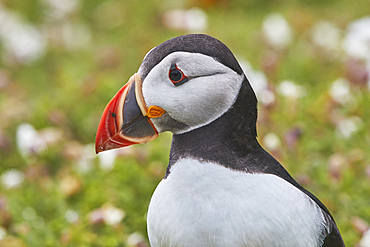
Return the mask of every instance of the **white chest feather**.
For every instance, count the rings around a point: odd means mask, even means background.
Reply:
[[[235,171],[216,164],[187,159],[181,159],[171,169],[171,173],[168,178],[161,181],[154,193],[151,200],[148,213],[148,230],[151,247],[219,247],[233,246],[254,247],[295,246],[314,247],[322,245],[323,239],[322,232],[328,227],[320,209],[310,198],[288,182],[274,175],[266,174],[251,174]]]

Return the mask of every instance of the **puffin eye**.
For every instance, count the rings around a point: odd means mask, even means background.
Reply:
[[[177,68],[176,64],[172,64],[169,73],[169,77],[172,83],[176,86],[178,86],[188,81],[188,77],[186,77],[182,71],[178,68]]]
[[[170,76],[169,74],[171,81],[176,82],[180,81],[182,77],[182,72],[180,70],[177,69],[170,71]]]

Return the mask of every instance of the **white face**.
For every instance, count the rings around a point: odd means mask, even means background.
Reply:
[[[158,132],[171,131],[176,134],[183,133],[203,126],[213,121],[221,116],[232,106],[235,101],[242,83],[244,75],[239,75],[231,69],[217,61],[212,57],[197,53],[179,52],[175,52],[166,57],[150,71],[143,82],[142,89],[144,99],[148,107],[154,105],[163,108],[166,112],[162,117],[151,119]],[[175,86],[169,77],[169,72],[174,63],[178,67],[189,80],[181,85]],[[180,129],[172,128],[166,125],[164,119],[169,117],[181,123],[185,126]],[[140,75],[140,68],[138,72]]]

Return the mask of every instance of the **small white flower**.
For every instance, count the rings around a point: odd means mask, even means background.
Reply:
[[[93,167],[93,163],[91,159],[78,159],[76,163],[77,166],[75,167],[77,172],[82,173],[80,174],[85,174],[91,171]]]
[[[268,87],[268,80],[265,74],[261,71],[255,71],[250,63],[244,58],[239,58],[238,60],[251,85],[253,89],[256,94],[258,101],[265,105],[268,105],[275,102],[275,97],[274,93],[269,90]]]
[[[268,85],[268,81],[266,75],[261,71],[253,71],[251,70],[248,76],[249,79],[252,87],[255,91],[258,94],[263,91],[267,89]]]
[[[333,100],[334,100],[339,103],[344,104],[350,102],[352,97],[351,93],[350,84],[348,80],[344,78],[338,78],[338,79],[334,81],[329,90],[329,93]]]
[[[53,20],[57,20],[62,19],[66,17],[70,14],[77,10],[80,4],[80,0],[44,0],[45,4],[50,8],[46,11],[46,14],[49,18]]]
[[[12,12],[7,10],[0,5],[0,40],[5,50],[5,58],[10,56],[14,56],[18,62],[24,63],[28,63],[33,61],[44,55],[46,48],[47,42],[46,38],[40,30],[34,26],[30,24],[23,22],[18,14]]]
[[[367,83],[369,91],[370,89],[370,59],[369,59],[366,64],[367,69],[368,73],[368,80]]]
[[[291,27],[282,14],[274,13],[272,13],[265,17],[264,21],[263,22],[263,32],[269,43],[274,46],[278,48],[285,48],[289,46],[292,41],[293,37]]]
[[[300,98],[306,95],[306,90],[304,86],[298,85],[297,86],[294,82],[287,80],[285,80],[281,82],[278,87],[278,93],[282,95],[283,96],[291,98]]]
[[[67,222],[72,223],[76,222],[78,220],[79,216],[77,212],[73,210],[68,210],[65,214],[65,218]]]
[[[363,120],[360,118],[356,116],[352,116],[348,118],[346,118],[344,119],[339,122],[336,129],[339,136],[345,138],[349,138],[355,133],[360,130],[363,125]]]
[[[93,144],[87,144],[89,145],[85,145],[81,151],[79,159],[77,161],[77,171],[83,174],[89,172],[93,167],[93,158],[94,160],[97,156],[95,153],[95,145]]]
[[[27,123],[23,123],[18,126],[16,134],[16,142],[18,150],[23,157],[27,158],[30,154],[35,153],[39,153],[46,149],[46,144],[44,140],[38,135],[38,133],[32,125]]]
[[[41,139],[48,145],[54,144],[64,139],[64,134],[62,130],[58,128],[50,127],[46,127],[48,128],[43,128],[43,129],[38,131],[38,135],[40,139]]]
[[[281,143],[280,139],[276,133],[270,132],[265,135],[263,139],[263,144],[265,148],[271,151],[275,151],[276,150],[280,147]]]
[[[6,238],[7,234],[7,232],[5,228],[1,226],[0,227],[0,241],[1,241]]]
[[[316,23],[315,23],[312,29],[312,39],[314,43],[318,46],[323,48],[331,52],[338,52],[340,48],[341,39],[342,33],[342,31],[338,28],[331,22],[327,21],[320,21]]]
[[[199,8],[192,8],[188,10],[180,9],[174,9],[166,12],[163,16],[163,20],[165,25],[170,28],[192,32],[203,32],[208,28],[207,16],[205,12]]]
[[[138,232],[133,232],[135,233],[130,234],[128,238],[127,239],[127,245],[130,246],[138,246],[138,244],[144,241],[144,237]]]
[[[344,39],[343,44],[343,48],[346,53],[351,56],[369,61],[370,61],[370,16],[368,16],[354,21],[348,25],[347,29],[347,33]]]
[[[266,89],[260,92],[259,100],[262,104],[267,105],[269,105],[275,102],[275,94],[270,90]]]
[[[359,247],[370,247],[370,229],[368,229],[363,235],[359,243]]]
[[[205,12],[199,8],[192,8],[188,10],[186,14],[186,25],[188,30],[192,32],[202,32],[206,30],[208,26],[207,21],[207,16]]]
[[[6,171],[2,174],[1,179],[3,186],[7,189],[15,188],[20,186],[24,180],[24,173],[15,169],[11,169],[11,170]]]
[[[125,215],[125,213],[122,209],[116,208],[112,206],[109,205],[102,208],[104,220],[107,225],[118,225],[123,219]]]
[[[90,143],[90,144],[85,145],[83,149],[82,157],[85,159],[92,159],[96,158],[95,149],[95,145],[94,143]]]

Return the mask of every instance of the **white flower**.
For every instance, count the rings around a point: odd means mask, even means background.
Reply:
[[[338,79],[334,81],[329,90],[329,93],[332,99],[339,103],[344,104],[350,102],[353,97],[352,97],[350,89],[350,84],[348,80],[344,78],[338,78]]]
[[[199,8],[192,8],[188,10],[180,9],[174,9],[166,12],[163,16],[163,20],[165,25],[170,28],[192,32],[203,32],[208,28],[207,16],[205,12]]]
[[[35,60],[44,55],[46,48],[47,42],[46,38],[40,30],[31,24],[25,23],[21,20],[20,16],[15,13],[8,11],[2,7],[0,2],[0,40],[5,50],[5,56],[4,58],[14,56],[18,62],[25,63],[29,63]]]
[[[280,139],[276,133],[270,132],[265,135],[263,139],[263,144],[265,148],[271,151],[275,151],[276,150],[280,147],[281,143]]]
[[[94,143],[90,143],[90,144],[85,145],[83,149],[82,156],[85,159],[92,159],[96,158],[95,149],[95,145]]]
[[[366,62],[368,63],[366,64],[368,72],[368,81],[367,82],[368,88],[370,91],[370,60]]]
[[[77,10],[80,4],[80,0],[44,0],[45,3],[49,8],[46,13],[46,14],[50,19],[55,20],[53,19],[58,20],[62,19],[66,17]]]
[[[190,8],[192,9],[188,10],[186,16],[187,14],[186,20],[187,18],[187,29],[192,32],[201,32],[206,30],[208,26],[207,21],[207,17],[206,13],[202,10],[198,8]]]
[[[261,91],[259,96],[259,100],[262,104],[267,105],[269,105],[275,102],[275,94],[270,90],[266,89],[266,90]]]
[[[256,94],[258,101],[265,105],[268,105],[275,102],[275,97],[274,93],[269,90],[268,87],[268,80],[266,76],[262,71],[258,71],[254,70],[251,64],[246,59],[242,58],[238,59],[238,60],[251,85],[253,89]]]
[[[3,186],[7,189],[9,189],[19,187],[24,180],[24,173],[15,169],[11,169],[11,170],[6,171],[2,174],[1,179]]]
[[[252,69],[248,75],[249,82],[250,82],[252,87],[258,95],[261,91],[267,90],[268,85],[268,81],[265,74],[261,71],[252,71]]]
[[[38,131],[38,135],[40,139],[41,139],[48,145],[54,144],[64,139],[64,134],[62,130],[58,128],[50,127],[46,127],[48,128],[44,128]]]
[[[7,232],[5,228],[1,226],[0,227],[0,242],[4,239],[6,238],[7,234]]]
[[[77,159],[77,171],[83,174],[88,172],[92,169],[93,165],[93,158],[94,160],[97,156],[95,153],[95,146],[92,142],[92,144],[85,145],[81,150],[79,155],[81,156]]]
[[[263,32],[269,43],[274,46],[278,48],[285,48],[290,45],[291,42],[293,37],[291,27],[282,14],[274,13],[272,13],[265,17],[264,21],[263,22]]]
[[[343,44],[343,48],[346,53],[351,56],[369,61],[370,61],[370,16],[368,16],[354,21],[348,25],[347,29],[347,33],[344,39]]]
[[[103,212],[103,215],[105,223],[109,225],[118,225],[123,219],[125,215],[125,213],[122,209],[116,208],[112,206],[109,205],[102,208]]]
[[[77,212],[73,210],[68,210],[65,214],[65,218],[67,222],[72,223],[76,222],[78,220],[79,216]]]
[[[130,246],[139,246],[137,245],[144,241],[144,237],[138,232],[133,232],[135,233],[130,234],[128,238],[127,239],[127,245]]]
[[[306,90],[304,86],[298,85],[297,86],[294,82],[287,80],[283,80],[279,85],[277,90],[280,95],[285,96],[291,98],[300,98],[306,95]]]
[[[356,116],[352,116],[341,120],[338,124],[336,130],[340,137],[346,138],[350,138],[353,134],[360,130],[363,125],[363,120],[360,118]]]
[[[91,159],[78,159],[76,165],[77,163],[76,170],[77,171],[82,174],[85,174],[92,170],[93,166],[93,164]]]
[[[360,241],[358,246],[361,247],[370,247],[370,229],[368,229],[363,235]]]
[[[331,22],[327,21],[318,21],[320,22],[316,22],[312,28],[312,39],[314,43],[318,46],[323,48],[331,52],[338,52],[340,48],[341,39],[342,33],[342,31],[338,28]]]
[[[108,225],[116,226],[122,221],[125,216],[125,214],[124,210],[117,208],[113,207],[110,203],[106,203],[100,208],[96,209],[89,213],[90,222],[93,224],[97,224],[104,223]]]
[[[39,153],[46,149],[46,145],[45,141],[41,138],[40,137],[38,133],[32,125],[27,123],[23,123],[18,126],[16,134],[16,142],[18,150],[23,157],[27,158],[30,154],[35,153]]]

